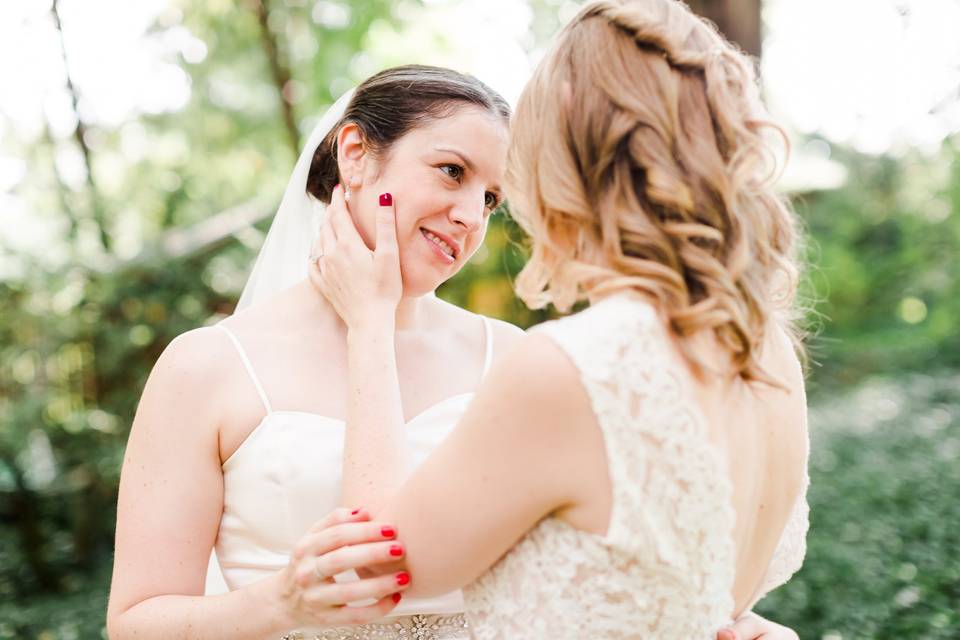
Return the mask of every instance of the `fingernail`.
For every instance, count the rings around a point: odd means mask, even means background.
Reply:
[[[361,508],[360,508],[353,510],[351,513],[351,515],[357,515],[361,510]]]
[[[396,575],[396,583],[401,586],[406,585],[410,582],[410,575],[406,572],[401,572]]]
[[[403,596],[399,593],[395,593],[392,595],[392,599],[394,603],[399,603],[402,597]]]
[[[392,545],[389,550],[390,556],[398,557],[403,555],[403,547],[400,545]]]
[[[395,537],[396,533],[394,528],[389,526],[384,526],[386,527],[382,527],[381,532],[382,536],[386,538],[391,538]]]
[[[379,195],[379,202],[380,206],[390,206],[393,204],[392,199],[392,195],[388,192]]]

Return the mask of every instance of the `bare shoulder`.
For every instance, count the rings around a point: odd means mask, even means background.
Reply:
[[[498,359],[490,375],[490,386],[497,386],[495,393],[501,396],[508,395],[523,406],[540,413],[547,412],[572,418],[571,422],[579,422],[576,417],[583,414],[584,409],[589,410],[589,401],[580,379],[579,371],[564,350],[554,341],[542,333],[527,334],[517,329],[511,336],[511,348]]]
[[[225,383],[229,377],[232,347],[224,333],[212,327],[205,327],[191,330],[179,335],[168,344],[158,359],[147,381],[138,410],[139,423],[144,417],[152,421],[157,418],[190,415],[190,424],[205,423],[214,425],[219,424],[221,403],[216,400],[222,396]]]
[[[194,382],[219,373],[224,369],[225,356],[230,354],[230,346],[226,335],[214,327],[203,327],[190,330],[179,335],[172,340],[163,351],[154,368],[154,373],[160,373],[183,381]]]
[[[805,378],[802,364],[794,342],[784,327],[772,319],[769,324],[760,355],[760,363],[769,373],[782,382],[790,391],[791,395],[798,394],[801,398],[805,398]]]
[[[524,330],[519,327],[508,322],[487,316],[479,316],[489,321],[493,335],[494,355],[495,359],[512,349],[525,334]],[[451,326],[455,326],[462,330],[466,340],[468,336],[483,336],[477,330],[479,325],[478,315],[463,308],[438,298],[438,307],[445,316],[451,320]]]
[[[490,323],[493,336],[494,350],[494,357],[498,358],[507,353],[520,344],[526,336],[526,332],[517,326],[505,321],[493,318],[488,318]]]

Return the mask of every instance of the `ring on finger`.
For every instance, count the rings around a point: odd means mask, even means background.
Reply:
[[[315,262],[324,256],[324,254],[322,250],[316,252],[312,252],[308,258],[309,262]]]
[[[326,580],[327,576],[320,570],[319,563],[320,557],[315,557],[314,568],[314,572],[317,577],[321,580]]]

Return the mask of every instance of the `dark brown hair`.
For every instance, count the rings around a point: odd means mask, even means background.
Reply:
[[[384,70],[372,76],[359,85],[343,116],[314,152],[307,180],[307,192],[323,202],[328,203],[335,185],[341,181],[337,159],[337,134],[345,123],[355,123],[359,128],[368,149],[382,159],[392,144],[409,132],[434,120],[450,116],[459,108],[470,105],[484,109],[506,120],[510,118],[510,106],[500,95],[485,84],[475,78],[447,68],[419,65],[405,65]]]

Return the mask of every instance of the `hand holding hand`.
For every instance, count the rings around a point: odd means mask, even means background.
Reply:
[[[362,624],[381,618],[394,608],[401,599],[400,592],[408,587],[410,579],[406,572],[394,572],[340,584],[334,581],[333,576],[347,570],[395,562],[403,557],[404,547],[395,540],[395,529],[383,523],[369,521],[369,514],[364,510],[337,509],[316,523],[298,542],[288,564],[276,577],[277,606],[287,627],[353,625]],[[361,601],[374,598],[375,603],[368,606],[345,606],[350,602]]]
[[[731,626],[720,630],[717,634],[717,640],[799,640],[798,634],[791,629],[768,620],[752,612],[748,612],[743,615]]]

